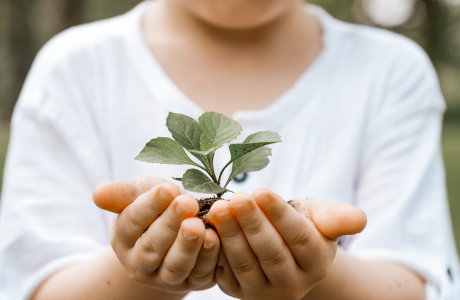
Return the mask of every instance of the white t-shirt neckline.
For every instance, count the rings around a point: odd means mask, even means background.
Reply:
[[[128,13],[132,19],[126,33],[129,39],[128,54],[139,78],[144,84],[154,98],[160,102],[169,111],[176,111],[180,107],[182,112],[197,117],[205,111],[181,90],[165,71],[150,49],[143,36],[142,21],[145,12],[153,1],[144,1]],[[334,53],[332,43],[336,41],[331,37],[332,33],[329,27],[334,20],[330,15],[321,8],[313,5],[305,5],[307,9],[317,17],[323,32],[323,49],[311,63],[285,92],[267,107],[259,110],[239,110],[235,112],[232,118],[248,125],[262,125],[268,122],[280,122],[292,115],[298,105],[302,105],[305,100],[298,97],[299,92],[305,95],[313,95],[316,81],[320,80],[321,74],[331,67]]]

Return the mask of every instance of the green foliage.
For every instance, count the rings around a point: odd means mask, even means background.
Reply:
[[[140,153],[135,159],[146,162],[153,163],[165,164],[182,165],[197,165],[187,155],[179,143],[169,138],[159,137],[148,142],[144,148]]]
[[[233,161],[242,156],[261,147],[271,144],[281,142],[281,136],[273,132],[266,131],[260,132],[250,135],[242,144],[234,144],[230,145],[231,161]]]
[[[262,147],[244,155],[240,157],[233,162],[232,172],[227,182],[227,184],[236,176],[243,173],[259,171],[263,169],[268,165],[270,161],[267,157],[272,155],[271,149],[266,147]]]
[[[219,185],[215,183],[208,177],[200,171],[196,169],[190,169],[185,172],[182,179],[182,182],[184,189],[194,192],[209,194],[218,194],[223,192],[223,188]]]
[[[179,114],[170,113],[167,118],[166,126],[171,133],[174,139],[184,148],[188,150],[200,150],[200,144],[201,130],[197,121],[187,116]]]
[[[241,134],[242,128],[240,124],[234,120],[230,119],[223,115],[212,112],[207,112],[199,117],[199,124],[200,128],[204,135],[208,137],[213,145],[212,147],[221,146],[225,143],[233,140]]]
[[[203,134],[202,136],[201,134],[200,140],[201,146],[200,150],[205,152],[210,150],[214,148],[215,148],[213,141],[207,136]]]
[[[135,159],[150,163],[182,165],[193,165],[205,171],[209,176],[196,169],[190,169],[186,171],[182,178],[172,178],[181,182],[187,191],[209,194],[215,194],[220,197],[227,192],[232,192],[226,188],[232,179],[239,174],[263,170],[269,163],[268,156],[271,156],[271,149],[263,146],[281,142],[281,137],[277,133],[266,131],[251,134],[242,144],[231,144],[229,148],[231,156],[230,160],[221,171],[218,180],[215,174],[213,163],[215,152],[226,143],[236,139],[243,129],[239,123],[221,114],[210,112],[206,112],[200,117],[198,122],[190,117],[181,114],[169,113],[166,124],[174,139],[160,137],[150,141]],[[232,173],[223,187],[221,185],[221,178],[224,171],[232,163]],[[184,149],[201,161],[202,165],[192,161]]]

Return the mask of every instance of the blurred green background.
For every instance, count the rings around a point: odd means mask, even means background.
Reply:
[[[309,2],[323,7],[337,18],[350,22],[385,28],[404,35],[416,41],[427,51],[438,73],[441,85],[448,107],[444,122],[442,144],[446,166],[447,184],[452,216],[457,242],[460,247],[460,69],[460,0],[311,0]],[[24,80],[36,54],[46,41],[56,34],[68,27],[114,16],[127,11],[137,4],[141,0],[0,0],[0,167],[2,171],[7,150],[10,117]]]

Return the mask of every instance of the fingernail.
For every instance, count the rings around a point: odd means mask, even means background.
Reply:
[[[266,195],[265,195],[261,196],[261,197],[257,199],[257,203],[261,206],[266,209],[268,209],[271,203],[271,198]]]
[[[225,223],[229,222],[231,217],[229,213],[229,210],[227,210],[219,214],[214,214],[214,215],[219,222],[221,223]]]
[[[234,206],[232,206],[232,209],[239,215],[246,215],[250,212],[251,208],[251,206],[249,202],[247,201],[245,202],[243,202]]]
[[[212,248],[215,244],[216,243],[212,243],[205,240],[205,242],[203,248],[208,249]]]
[[[173,198],[167,191],[165,188],[161,187],[160,186],[159,192],[159,196],[161,200],[166,202],[172,200]]]
[[[196,235],[194,235],[190,233],[184,229],[183,230],[183,234],[186,240],[187,239],[189,241],[193,241],[197,239],[199,237]]]
[[[176,207],[176,213],[180,216],[184,216],[184,215],[192,213],[192,211],[187,208],[179,202],[177,202]]]

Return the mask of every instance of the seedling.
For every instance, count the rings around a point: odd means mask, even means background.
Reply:
[[[176,165],[190,165],[200,169],[193,168],[186,171],[181,178],[172,178],[181,182],[185,190],[205,194],[212,194],[216,196],[209,198],[204,198],[199,200],[200,211],[198,215],[204,220],[205,215],[215,201],[219,200],[226,193],[231,191],[227,189],[228,184],[238,175],[243,173],[259,171],[265,168],[269,163],[268,156],[272,156],[271,149],[264,146],[281,142],[281,137],[276,132],[264,131],[249,135],[241,144],[236,143],[228,146],[231,156],[230,160],[223,168],[217,177],[214,167],[214,153],[225,144],[232,141],[238,137],[242,131],[241,125],[236,121],[218,113],[212,112],[206,112],[199,117],[198,122],[192,118],[182,114],[169,113],[166,123],[167,128],[171,132],[173,139],[166,137],[159,137],[150,141],[135,159],[143,162]],[[223,172],[232,164],[231,174],[226,181],[222,181]],[[185,150],[198,159],[199,163],[193,161],[187,154]]]

